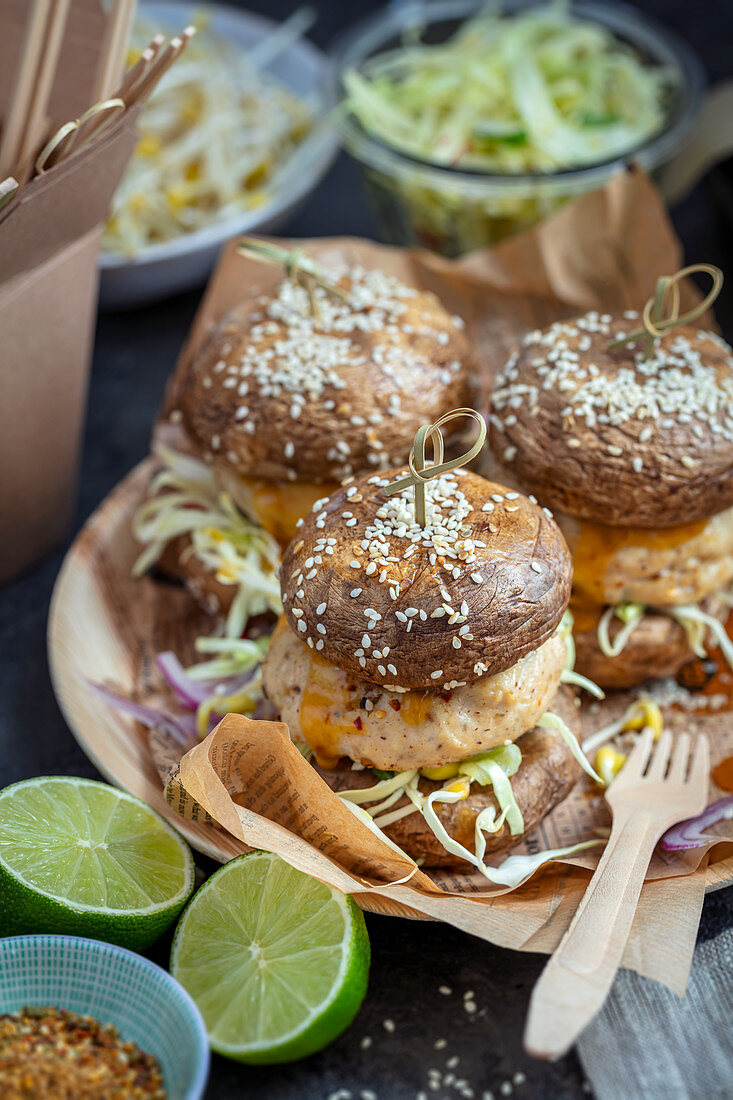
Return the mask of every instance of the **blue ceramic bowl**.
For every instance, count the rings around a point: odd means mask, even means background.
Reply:
[[[199,1100],[203,1096],[209,1069],[209,1051],[205,1027],[199,1011],[187,993],[166,971],[135,953],[114,945],[89,939],[51,935],[30,935],[0,939],[0,1013],[17,1011],[26,1006],[53,1006],[93,1017],[101,1022],[115,1025],[123,1039],[135,1042],[140,1048],[156,1057],[163,1073],[168,1100]]]

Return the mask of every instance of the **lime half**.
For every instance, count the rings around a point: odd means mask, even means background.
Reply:
[[[172,948],[171,972],[192,996],[205,1020],[212,1050],[237,1060],[254,1064],[292,1061],[320,1050],[339,1035],[354,1019],[366,992],[370,955],[369,942],[363,915],[352,899],[313,879],[270,853],[255,852],[236,858],[214,874],[198,892],[180,919]]]
[[[153,943],[177,917],[194,889],[194,867],[191,852],[185,842],[161,817],[140,800],[107,784],[79,778],[45,777],[23,781],[0,791],[0,935],[48,932],[86,936],[141,950]]]

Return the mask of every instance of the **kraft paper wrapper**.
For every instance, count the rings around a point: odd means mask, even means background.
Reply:
[[[149,741],[170,805],[183,816],[227,832],[244,851],[254,847],[274,851],[301,869],[356,897],[364,907],[379,912],[442,920],[504,947],[542,952],[553,951],[570,922],[598,857],[596,848],[543,868],[518,890],[508,891],[471,870],[428,874],[383,842],[349,811],[290,742],[284,725],[229,715],[206,740],[186,752],[156,731]],[[681,251],[657,191],[643,174],[629,171],[598,192],[571,203],[541,225],[496,247],[453,262],[419,250],[402,250],[346,237],[299,242],[325,266],[356,262],[388,271],[410,283],[434,290],[449,308],[463,317],[480,353],[484,394],[523,332],[590,308],[613,311],[640,307],[654,288],[657,277],[682,267]],[[694,852],[657,852],[650,868],[623,963],[681,993],[686,984],[705,886],[733,875],[733,830],[730,842]],[[281,277],[277,270],[236,255],[234,241],[224,251],[181,355],[182,362],[195,355],[210,330],[229,309],[274,286]],[[584,777],[573,792],[514,852],[533,853],[586,840],[609,827],[608,809],[600,793]],[[670,716],[690,731],[710,731],[714,761],[733,753],[733,734],[729,717],[689,715]],[[158,650],[171,638],[182,659],[192,660],[192,634],[166,614],[166,628],[155,632]],[[584,709],[585,735],[612,719],[629,700],[619,696]],[[139,697],[150,697],[161,685],[151,672],[152,645],[143,660]],[[149,618],[152,582],[140,594]],[[170,386],[165,411],[176,407],[175,389]],[[689,285],[683,295],[688,303],[696,299],[697,291]],[[170,438],[171,426],[163,421],[156,431]],[[707,870],[708,859],[716,860],[714,873]]]
[[[28,567],[54,546],[66,532],[73,511],[97,301],[99,239],[109,203],[136,144],[136,110],[124,114],[104,135],[44,174],[29,181],[0,215],[0,331],[3,335],[0,368],[0,530],[14,534],[0,542],[0,583]],[[91,90],[104,22],[98,0],[73,0],[52,99],[49,132],[84,111],[91,104]],[[28,5],[26,0],[9,0],[0,13],[0,119],[5,113]]]

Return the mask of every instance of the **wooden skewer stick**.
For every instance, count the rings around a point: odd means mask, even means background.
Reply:
[[[44,30],[50,10],[51,0],[33,0],[22,47],[20,60],[7,116],[4,123],[0,145],[0,177],[6,176],[16,165],[30,107],[34,84],[37,77],[44,40]]]
[[[36,173],[40,174],[52,167],[62,158],[72,142],[78,128],[78,122],[74,120],[65,124],[55,132],[37,156],[34,166]]]
[[[127,101],[120,94],[94,104],[78,119],[64,125],[53,135],[36,160],[36,170],[41,172],[58,164],[72,153],[94,140],[132,105],[146,98],[181,53],[195,33],[195,28],[187,27],[181,34],[173,39],[165,49],[161,49],[164,39],[160,36],[155,37],[120,86],[120,91],[125,91]]]
[[[138,60],[124,75],[121,85],[115,94],[115,98],[120,98],[127,102],[128,98],[134,91],[142,79],[146,76],[150,66],[164,45],[165,39],[162,34],[157,34],[142,53]]]
[[[0,212],[4,209],[12,199],[19,189],[19,184],[17,180],[11,176],[0,182]]]
[[[136,0],[114,0],[112,10],[108,16],[94,88],[93,97],[94,102],[108,99],[121,81],[125,65],[125,51],[132,27],[136,6]]]
[[[148,98],[155,87],[184,50],[196,32],[195,27],[189,25],[177,36],[173,38],[165,49],[157,56],[146,74],[126,98],[128,108]]]
[[[124,101],[119,98],[111,98],[102,102],[95,104],[84,113],[78,120],[75,133],[64,150],[64,156],[69,154],[86,145],[112,124],[126,109]]]
[[[487,433],[486,424],[480,413],[468,407],[450,411],[444,414],[431,424],[422,425],[416,433],[408,461],[410,473],[385,486],[384,492],[388,496],[412,487],[416,523],[423,528],[426,523],[426,507],[425,484],[432,479],[454,469],[464,466],[477,457],[484,445]],[[444,425],[460,417],[470,417],[478,427],[478,435],[471,447],[463,454],[445,462],[443,440],[439,429]],[[427,467],[425,448],[428,441],[432,442],[433,452],[433,463]]]
[[[62,47],[71,0],[54,0],[45,38],[31,103],[19,150],[18,161],[24,175],[31,159],[37,150],[42,140],[55,76]]]

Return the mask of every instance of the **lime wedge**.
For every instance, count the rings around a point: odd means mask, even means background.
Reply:
[[[171,973],[187,989],[204,1017],[212,1050],[239,1061],[256,1064],[291,1061],[321,1050],[352,1022],[366,993],[370,956],[369,942],[363,915],[352,899],[292,868],[279,857],[265,852],[255,852],[236,858],[214,874],[191,901],[178,924],[171,954]]]
[[[141,950],[153,943],[177,917],[194,889],[194,867],[191,852],[185,842],[161,817],[140,800],[107,784],[79,778],[45,777],[23,781],[0,791],[0,935],[52,932],[86,936]]]

